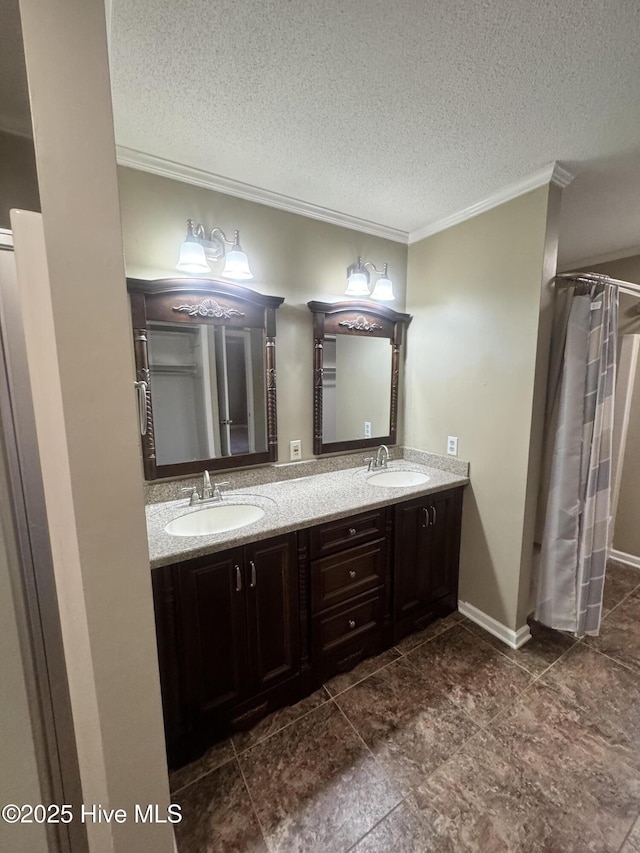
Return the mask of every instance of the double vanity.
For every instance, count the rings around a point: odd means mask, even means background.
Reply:
[[[313,442],[315,455],[352,454],[277,466],[275,314],[283,300],[224,282],[199,279],[129,280],[142,450],[148,497],[147,518],[160,672],[169,763],[173,769],[197,757],[213,742],[314,691],[326,680],[393,645],[405,635],[456,609],[462,496],[468,473],[464,463],[413,450],[390,460],[385,445],[396,445],[402,342],[412,317],[372,302],[308,303],[312,319]]]
[[[221,500],[190,508],[188,499],[148,505],[147,514],[164,713],[170,766],[179,767],[231,731],[248,727],[276,708],[299,700],[335,674],[349,669],[456,607],[462,490],[468,481],[465,475],[396,459],[385,470],[367,471],[367,465],[226,491]],[[209,533],[195,532],[201,518],[212,518],[227,530]],[[297,466],[281,466],[290,474]]]

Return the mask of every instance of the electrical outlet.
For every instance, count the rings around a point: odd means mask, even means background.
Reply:
[[[301,440],[291,440],[290,443],[290,461],[296,461],[301,460]]]
[[[371,438],[372,434],[372,426],[371,422],[365,420],[364,425],[364,437],[367,438]]]
[[[458,438],[454,436],[448,436],[447,443],[447,455],[457,456],[458,450]]]

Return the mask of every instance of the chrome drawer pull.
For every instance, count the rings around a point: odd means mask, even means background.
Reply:
[[[254,561],[250,561],[251,577],[251,579],[250,584],[251,588],[255,588],[257,580],[256,575],[256,567]]]
[[[355,579],[356,575],[356,571],[352,570],[349,571],[349,576],[351,579]]]
[[[242,576],[240,568],[237,564],[235,567],[236,577],[236,591],[239,592],[242,590]]]
[[[356,622],[353,620],[349,620],[348,622],[348,626],[350,630],[353,630],[356,626]]]
[[[437,520],[437,513],[435,505],[430,508],[433,510],[433,516],[432,525],[435,525]]]
[[[353,528],[349,528],[349,535],[354,536],[357,532],[356,528],[351,527]]]

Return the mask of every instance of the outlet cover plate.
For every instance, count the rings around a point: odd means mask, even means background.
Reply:
[[[290,461],[296,461],[301,460],[301,440],[291,440],[290,443]]]
[[[448,436],[447,443],[447,455],[457,456],[458,452],[458,438],[455,436]]]

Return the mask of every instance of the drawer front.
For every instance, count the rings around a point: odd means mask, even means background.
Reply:
[[[316,613],[341,602],[375,588],[382,584],[384,580],[385,539],[377,539],[370,543],[346,550],[311,563],[312,612]]]
[[[314,618],[313,641],[313,656],[319,658],[336,654],[346,645],[356,643],[371,634],[381,634],[383,619],[383,595],[377,592],[372,595],[362,596],[355,600],[351,600],[348,604],[334,608]]]
[[[385,516],[385,510],[377,510],[370,512],[331,522],[310,529],[310,555],[312,559],[323,556],[384,536]]]

